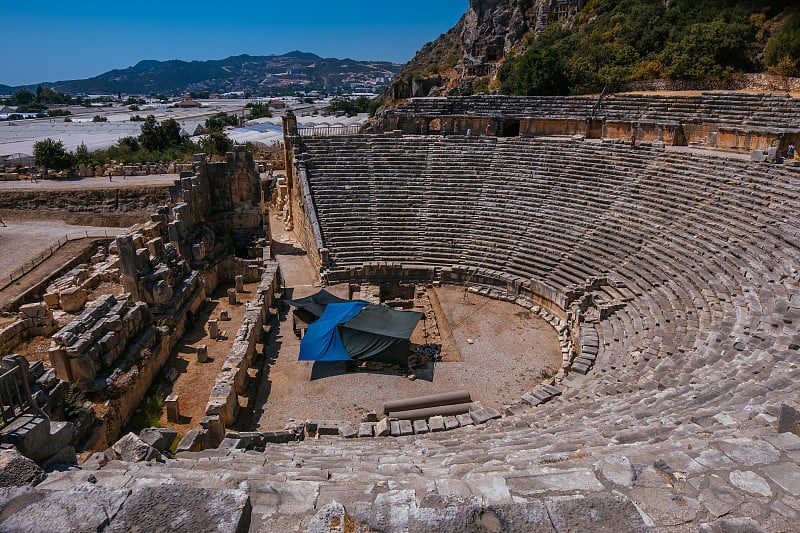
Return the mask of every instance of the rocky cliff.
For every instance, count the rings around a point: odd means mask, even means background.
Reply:
[[[487,92],[522,95],[582,94],[645,88],[704,89],[715,87],[733,89],[746,87],[748,76],[765,73],[785,77],[800,77],[800,12],[790,0],[763,3],[756,0],[717,0],[713,2],[632,0],[470,0],[468,9],[455,27],[425,47],[406,65],[387,96],[396,100],[417,96],[464,95]]]
[[[393,86],[392,98],[397,99],[420,96],[467,93],[488,88],[482,86],[487,82],[480,79],[492,75],[510,52],[518,49],[524,38],[534,30],[539,13],[547,13],[550,0],[471,0],[468,10],[451,30],[424,46],[404,68]]]

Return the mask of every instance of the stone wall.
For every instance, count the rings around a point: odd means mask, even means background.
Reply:
[[[256,352],[256,343],[260,341],[270,316],[269,309],[275,304],[274,295],[280,285],[280,273],[277,262],[265,263],[260,284],[253,297],[246,305],[246,311],[241,325],[236,333],[233,345],[216,379],[205,410],[205,416],[201,422],[203,428],[202,432],[192,435],[203,443],[202,447],[217,447],[224,436],[225,429],[233,424],[240,408],[239,397],[247,392],[249,376],[247,371],[252,365]]]
[[[129,212],[144,210],[149,211],[164,203],[169,197],[165,186],[148,186],[144,187],[111,189],[90,189],[59,191],[25,191],[5,190],[0,197],[0,209],[39,210],[56,212],[97,213]]]
[[[35,303],[22,306],[19,311],[18,320],[0,330],[0,355],[6,355],[15,349],[18,345],[32,337],[42,335],[46,336],[52,334],[56,328],[56,322],[52,312],[47,305],[40,303]]]
[[[302,156],[298,154],[299,158],[294,159],[295,170],[292,174],[295,180],[289,188],[289,198],[290,210],[293,229],[301,244],[302,248],[306,251],[313,266],[320,271],[327,265],[327,256],[321,235],[321,231],[311,193]],[[295,137],[294,141],[299,143],[299,137]]]

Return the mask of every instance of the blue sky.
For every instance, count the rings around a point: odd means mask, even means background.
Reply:
[[[126,68],[144,59],[167,60],[171,59],[194,60],[219,59],[238,54],[262,55],[279,54],[294,50],[312,52],[325,57],[347,57],[359,60],[387,60],[402,63],[410,60],[418,49],[452,27],[468,7],[468,0],[402,0],[398,2],[366,1],[216,1],[156,2],[151,0],[120,2],[33,0],[29,1],[0,0],[0,84],[16,85],[90,77],[114,68]]]

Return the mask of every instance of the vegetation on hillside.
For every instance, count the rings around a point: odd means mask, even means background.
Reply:
[[[736,73],[766,71],[783,75],[800,76],[800,9],[788,0],[765,2],[754,0],[673,0],[590,0],[570,28],[553,24],[535,39],[528,38],[523,54],[506,59],[498,74],[502,93],[522,95],[586,93],[623,88],[627,83],[658,78],[696,82],[728,79]]]
[[[377,99],[371,99],[367,96],[361,95],[354,99],[348,98],[333,98],[327,108],[327,111],[334,113],[343,113],[349,117],[355,116],[360,113],[368,113],[372,116],[377,108],[378,104]]]

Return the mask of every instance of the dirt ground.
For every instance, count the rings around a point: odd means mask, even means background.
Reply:
[[[308,419],[358,421],[369,411],[380,412],[385,401],[459,390],[468,390],[473,399],[496,408],[513,402],[540,383],[543,371],[559,369],[561,362],[561,354],[556,333],[549,325],[518,306],[470,294],[465,297],[463,287],[440,287],[433,290],[443,316],[437,316],[437,320],[444,321],[460,354],[461,361],[434,363],[426,370],[416,372],[417,380],[411,381],[396,371],[365,371],[347,372],[344,363],[317,363],[298,361],[300,341],[292,331],[290,309],[282,307],[266,347],[268,366],[264,373],[257,405],[264,405],[256,429],[261,430],[281,429],[290,422]],[[319,289],[310,262],[299,250],[299,245],[293,234],[282,230],[282,222],[272,219],[273,236],[289,254],[276,254],[290,298],[299,298],[315,292]],[[349,290],[345,284],[327,289],[343,298]]]
[[[237,429],[269,430],[282,428],[291,422],[309,419],[358,422],[369,411],[380,412],[385,401],[457,390],[468,390],[474,399],[496,408],[514,402],[541,382],[543,375],[560,367],[561,356],[556,333],[549,325],[515,305],[465,293],[463,287],[428,288],[428,298],[435,313],[446,354],[444,361],[430,364],[427,369],[415,371],[416,379],[411,381],[396,369],[347,371],[343,364],[302,362],[297,360],[301,343],[292,330],[290,309],[283,305],[273,319],[266,345],[256,347],[263,355],[255,359],[262,367],[249,370],[252,380],[250,399],[241,397],[242,413]],[[248,283],[236,306],[228,305],[225,285],[220,285],[203,306],[167,364],[179,370],[178,380],[170,386],[161,388],[158,395],[178,394],[182,418],[179,423],[169,423],[163,410],[160,423],[183,433],[198,426],[215,379],[230,349],[244,312],[244,304],[257,285]],[[272,224],[276,254],[286,286],[285,299],[299,298],[316,292],[320,286],[314,269],[292,233],[283,231],[283,224],[273,216]],[[37,337],[18,349],[31,360],[41,357],[48,364],[46,352],[50,340]],[[222,310],[228,310],[230,322],[220,322],[220,329],[226,332],[226,339],[212,340],[207,335],[207,319],[217,318]],[[196,361],[196,346],[205,343],[209,353],[209,362],[201,364]],[[18,225],[43,228],[51,227],[52,221],[17,221]],[[350,289],[344,284],[327,288],[345,299]],[[91,296],[120,291],[120,287],[103,285]]]
[[[174,367],[179,373],[178,379],[170,386],[162,387],[162,395],[178,394],[181,422],[174,423],[167,420],[166,409],[163,410],[160,421],[161,427],[173,428],[181,434],[198,427],[204,415],[210,392],[232,346],[235,335],[241,324],[245,313],[245,302],[251,299],[254,291],[258,288],[258,283],[244,284],[244,292],[237,295],[237,305],[231,305],[228,300],[227,289],[232,288],[233,284],[220,284],[195,315],[193,323],[187,330],[165,366]],[[221,336],[214,340],[208,335],[208,319],[219,318],[222,311],[228,311],[229,321],[218,321]],[[196,356],[197,345],[207,345],[208,359],[205,363],[199,363]],[[246,399],[242,398],[239,404],[246,404]]]

